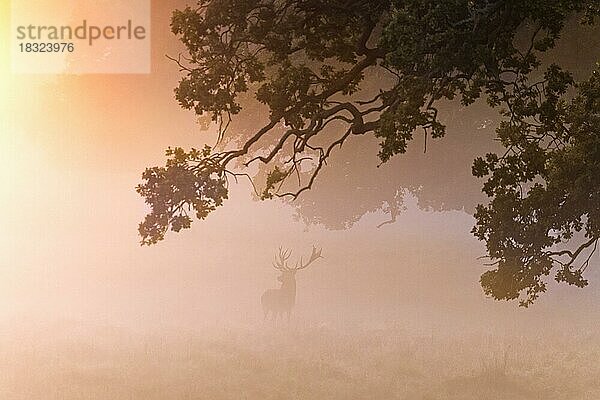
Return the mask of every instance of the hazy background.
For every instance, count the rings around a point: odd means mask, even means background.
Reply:
[[[484,298],[479,284],[484,246],[470,235],[473,207],[484,199],[469,167],[473,157],[492,149],[496,112],[478,105],[465,109],[450,105],[443,111],[449,137],[429,143],[424,155],[422,138],[417,136],[408,153],[377,169],[377,142],[363,138],[344,146],[320,177],[316,188],[291,206],[277,201],[253,202],[248,184],[235,185],[225,206],[181,234],[169,234],[164,242],[152,247],[140,247],[136,227],[148,210],[134,190],[145,167],[163,164],[166,146],[200,147],[215,136],[200,129],[192,113],[181,110],[172,97],[180,73],[164,54],[175,55],[180,46],[169,30],[170,12],[184,1],[152,1],[152,73],[148,75],[97,75],[75,76],[13,75],[8,68],[9,3],[0,0],[0,381],[0,398],[9,400],[90,399],[261,399],[339,398],[344,399],[597,399],[600,394],[599,287],[598,254],[588,273],[590,285],[583,290],[555,285],[529,309]],[[279,245],[292,249],[292,258],[308,254],[313,243],[323,248],[324,259],[298,274],[297,306],[291,323],[275,328],[263,322],[259,298],[265,289],[278,287],[271,261]],[[589,71],[598,53],[579,45],[574,35],[560,51],[567,65]],[[379,227],[392,203],[405,208],[394,223]],[[420,194],[396,201],[401,187],[410,187]]]
[[[294,255],[308,254],[313,243],[322,247],[325,258],[298,276],[297,320],[320,324],[399,324],[417,329],[513,329],[543,326],[561,327],[597,324],[598,269],[590,269],[590,286],[584,290],[552,287],[529,311],[484,298],[477,280],[484,267],[478,258],[485,250],[469,233],[474,219],[467,212],[481,199],[480,182],[470,176],[470,159],[492,147],[493,113],[485,108],[451,109],[445,116],[450,125],[448,138],[428,144],[428,152],[424,155],[419,137],[405,158],[399,157],[377,170],[376,142],[359,142],[345,149],[334,159],[311,197],[320,197],[320,219],[331,217],[332,223],[317,224],[297,223],[297,209],[275,201],[254,202],[245,183],[234,187],[227,205],[183,234],[171,234],[157,246],[140,248],[136,228],[147,210],[134,189],[145,166],[163,164],[163,151],[168,145],[197,146],[215,139],[211,134],[200,130],[192,113],[180,109],[172,95],[179,75],[176,68],[163,54],[176,54],[180,46],[167,27],[171,11],[185,2],[159,1],[153,3],[152,43],[153,61],[151,75],[94,75],[76,76],[12,75],[7,68],[7,52],[3,48],[0,141],[0,317],[6,324],[21,321],[79,320],[136,327],[253,323],[261,320],[259,297],[264,290],[277,285],[270,262],[279,244],[294,250]],[[438,190],[429,197],[457,211],[436,212],[420,210],[412,196],[405,199],[406,210],[395,223],[376,228],[389,217],[376,210],[382,199],[376,188],[363,189],[354,179],[376,180],[397,175],[399,184],[410,183]],[[367,214],[345,231],[336,228],[336,211],[350,207],[348,214]],[[312,213],[304,199],[305,215]],[[360,168],[362,178],[351,177]]]

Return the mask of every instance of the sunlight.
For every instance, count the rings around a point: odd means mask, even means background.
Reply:
[[[4,121],[5,114],[4,113],[8,103],[7,92],[8,94],[8,86],[11,78],[10,74],[9,37],[9,33],[8,28],[10,24],[8,1],[4,0],[0,0],[0,94],[0,121]]]
[[[592,5],[600,0],[530,1],[520,2],[439,0],[414,2],[358,1],[339,2],[215,0],[192,1],[112,0],[0,0],[0,400],[265,399],[428,399],[432,400],[529,399],[600,399],[600,257],[591,248],[600,248],[600,122],[598,118],[600,82],[590,63],[600,52],[600,27],[578,26],[577,6]],[[111,27],[130,23],[147,28],[149,58],[123,50],[123,64],[108,62],[118,49]],[[80,36],[69,55],[54,46],[70,35],[49,37],[53,26]],[[65,68],[48,69],[52,57],[63,58]],[[92,26],[104,28],[92,40]],[[574,87],[567,70],[581,83]]]

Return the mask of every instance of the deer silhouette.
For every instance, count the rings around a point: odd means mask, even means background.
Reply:
[[[276,255],[273,267],[282,274],[277,278],[281,283],[280,289],[270,289],[265,291],[261,297],[261,302],[264,314],[266,320],[270,311],[274,324],[279,316],[280,317],[285,313],[289,322],[291,312],[295,304],[296,294],[296,280],[295,276],[298,271],[306,268],[316,260],[322,258],[321,253],[322,249],[317,250],[314,245],[310,257],[305,264],[302,257],[301,257],[294,267],[290,267],[287,262],[291,255],[291,250],[283,250],[280,246],[278,255]]]

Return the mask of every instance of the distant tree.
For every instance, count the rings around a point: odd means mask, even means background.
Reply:
[[[194,216],[202,220],[228,197],[228,180],[247,175],[256,166],[269,169],[263,183],[252,182],[261,199],[280,197],[294,199],[313,186],[332,153],[353,137],[373,134],[380,142],[379,157],[382,163],[405,150],[417,131],[430,138],[444,137],[446,128],[438,116],[439,103],[452,99],[466,106],[482,98],[502,117],[496,135],[506,152],[477,158],[473,165],[473,175],[486,179],[483,189],[491,202],[477,207],[474,235],[485,242],[492,268],[480,277],[485,293],[497,299],[519,299],[522,306],[530,305],[546,288],[546,278],[553,270],[557,281],[585,287],[584,273],[600,236],[600,76],[598,71],[579,84],[558,65],[541,66],[540,55],[555,46],[567,21],[577,17],[590,26],[600,14],[599,0],[428,0],[380,1],[257,0],[201,0],[196,7],[173,12],[172,30],[186,46],[186,54],[175,59],[184,75],[174,93],[181,106],[219,123],[219,147],[198,149],[169,148],[165,167],[147,168],[137,189],[152,209],[138,228],[144,245],[161,241],[167,231],[189,228]],[[244,100],[252,96],[268,110],[264,122],[248,136],[228,129],[234,116],[244,117]]]

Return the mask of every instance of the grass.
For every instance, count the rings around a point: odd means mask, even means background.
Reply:
[[[274,329],[263,327],[225,328],[187,332],[173,330],[150,334],[137,334],[126,330],[99,328],[4,329],[0,337],[0,398],[4,400],[49,400],[92,399],[96,400],[237,399],[344,399],[493,400],[498,399],[591,400],[600,398],[600,334],[582,333],[535,336],[498,336],[491,334],[466,334],[459,337],[410,334],[398,329],[348,331],[307,327]]]

